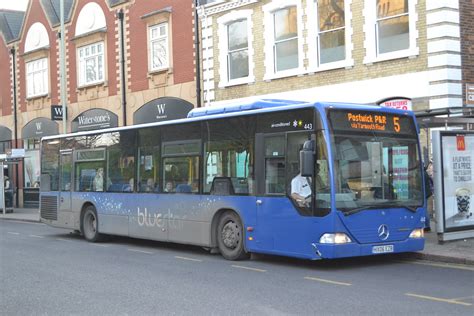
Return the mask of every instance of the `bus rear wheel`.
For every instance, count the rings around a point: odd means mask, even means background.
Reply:
[[[96,210],[94,206],[91,205],[85,208],[84,214],[82,218],[82,229],[81,229],[85,239],[90,242],[95,242],[99,240],[101,236],[98,231],[98,221],[97,214]]]
[[[241,260],[249,257],[248,253],[245,252],[244,245],[244,241],[243,226],[239,217],[233,212],[226,212],[220,217],[219,222],[217,228],[217,239],[218,247],[223,257],[228,260]]]

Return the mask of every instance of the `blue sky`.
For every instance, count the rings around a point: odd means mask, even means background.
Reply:
[[[16,10],[25,11],[28,3],[28,0],[0,0],[0,9],[9,9]]]

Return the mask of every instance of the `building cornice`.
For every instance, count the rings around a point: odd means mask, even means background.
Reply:
[[[204,15],[208,16],[239,8],[247,5],[252,4],[259,2],[260,1],[254,0],[240,0],[236,1],[225,2],[218,4],[214,5],[204,6]]]

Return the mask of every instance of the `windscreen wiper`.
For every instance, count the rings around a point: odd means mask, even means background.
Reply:
[[[379,204],[375,205],[368,205],[355,208],[351,209],[350,211],[344,212],[344,215],[347,216],[357,213],[364,210],[377,209],[385,208],[389,208],[392,206],[385,206],[382,204]]]
[[[404,205],[400,205],[399,203],[391,201],[387,201],[383,203],[382,203],[363,206],[351,209],[351,210],[344,212],[344,215],[347,216],[357,213],[364,210],[377,209],[382,209],[397,207],[403,207],[413,212],[416,212],[417,206]]]
[[[421,206],[404,205],[400,203],[394,203],[393,205],[398,207],[402,207],[406,208],[411,211],[414,212],[416,212],[417,208]]]

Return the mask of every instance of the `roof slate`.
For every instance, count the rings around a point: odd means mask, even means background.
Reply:
[[[5,10],[0,10],[0,32],[2,33],[6,43],[8,43],[18,39],[21,31],[22,25],[24,20],[25,12],[21,11]]]
[[[40,0],[43,8],[44,8],[47,17],[52,26],[55,27],[60,24],[60,0]],[[69,22],[71,18],[72,9],[74,4],[74,0],[64,0],[64,21]]]

